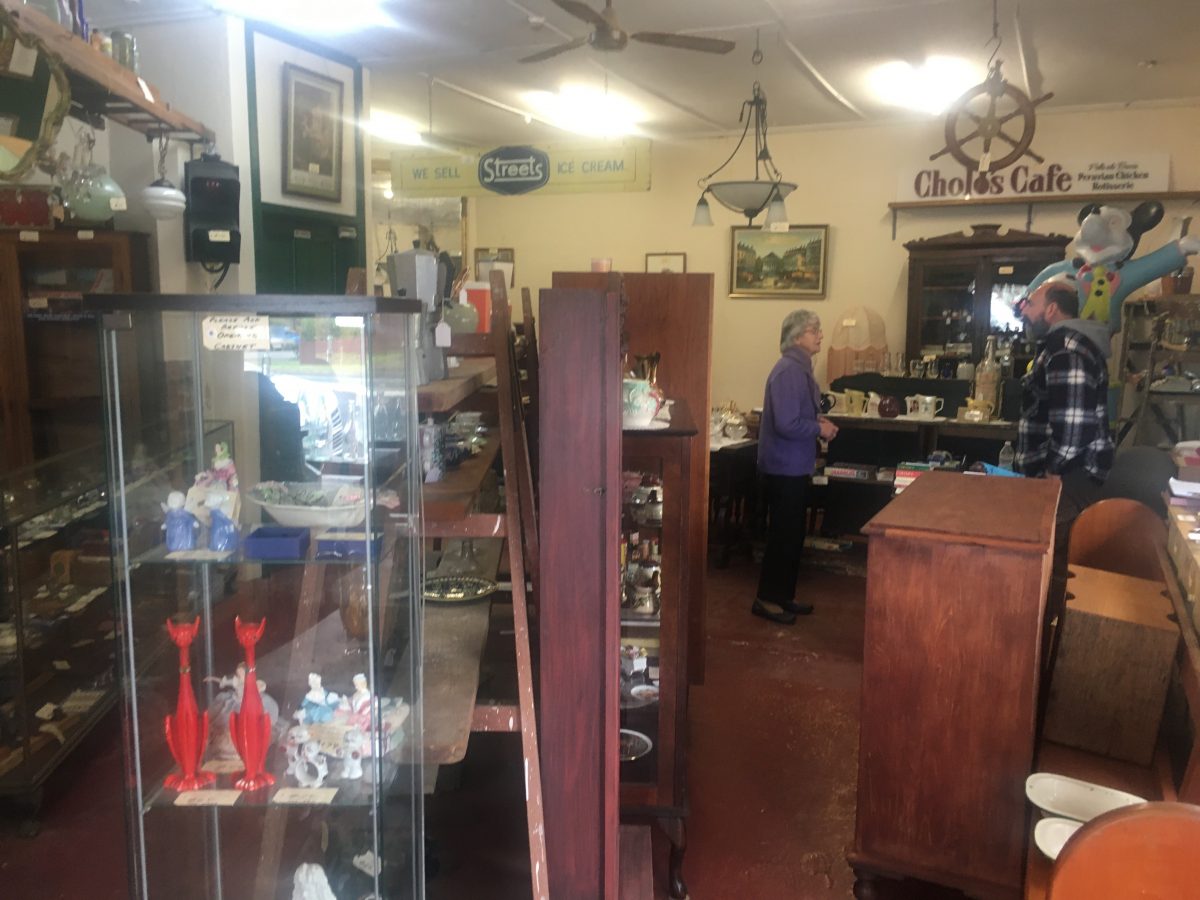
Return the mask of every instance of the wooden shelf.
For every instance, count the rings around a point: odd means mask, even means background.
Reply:
[[[93,122],[100,117],[109,118],[149,137],[169,136],[192,142],[215,142],[215,133],[202,123],[172,108],[155,87],[44,15],[16,0],[0,0],[0,5],[17,20],[20,30],[41,40],[48,51],[60,58],[70,83],[72,114]]]
[[[919,209],[1012,205],[1068,204],[1077,205],[1110,201],[1175,200],[1200,200],[1200,191],[1163,191],[1144,193],[1119,193],[1063,194],[1047,196],[1006,197],[981,197],[969,199],[951,198],[934,200],[894,201],[888,203],[888,208],[893,211]]]
[[[418,410],[422,413],[438,413],[451,411],[456,405],[496,377],[496,364],[494,358],[475,358],[463,359],[449,377],[423,385],[418,388]]]
[[[500,437],[498,433],[491,436],[479,454],[465,461],[457,468],[449,471],[441,481],[423,484],[422,489],[425,522],[443,522],[463,519],[467,516],[480,492],[485,477],[491,469],[500,448]]]

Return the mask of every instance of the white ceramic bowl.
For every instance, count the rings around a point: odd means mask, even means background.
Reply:
[[[366,519],[366,502],[361,499],[349,504],[333,505],[337,494],[341,488],[336,486],[320,488],[314,485],[305,485],[306,488],[320,490],[330,505],[318,506],[266,502],[253,490],[247,494],[248,499],[263,508],[281,525],[289,527],[332,527],[343,528],[357,526]]]
[[[1130,805],[1146,802],[1144,798],[1121,791],[1061,775],[1048,773],[1034,773],[1026,779],[1026,792],[1028,799],[1045,812],[1082,822],[1086,822],[1104,813]]]
[[[1069,838],[1082,827],[1083,823],[1072,819],[1057,817],[1049,817],[1039,820],[1035,827],[1035,842],[1040,851],[1052,860],[1056,859]]]

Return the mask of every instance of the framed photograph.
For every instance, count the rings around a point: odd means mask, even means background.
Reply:
[[[730,296],[746,298],[824,298],[826,291],[828,225],[791,225],[786,232],[765,231],[757,227],[735,226],[731,229]]]
[[[664,272],[686,274],[686,253],[665,252],[663,253],[645,253],[645,273],[660,273]]]
[[[511,248],[474,248],[474,265],[475,277],[480,281],[489,281],[491,271],[499,269],[507,273],[510,287],[515,287],[515,251]]]
[[[283,193],[337,202],[341,201],[342,173],[342,143],[343,83],[339,80],[323,76],[291,64],[284,64],[284,104]]]

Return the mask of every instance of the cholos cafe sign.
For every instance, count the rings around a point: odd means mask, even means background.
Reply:
[[[602,191],[644,191],[650,187],[650,142],[645,139],[625,139],[618,141],[545,145],[541,147],[525,145],[466,151],[460,154],[433,154],[417,151],[397,151],[392,158],[392,187],[399,196],[428,197],[498,194],[508,195]]]
[[[897,195],[902,200],[934,200],[999,198],[1018,200],[1077,194],[1141,193],[1168,190],[1170,163],[1167,154],[1080,158],[1049,160],[1042,163],[1020,162],[1000,171],[982,174],[959,168],[929,164],[902,174]]]

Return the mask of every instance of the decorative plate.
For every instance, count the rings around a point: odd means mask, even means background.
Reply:
[[[497,583],[486,579],[464,575],[426,577],[424,585],[424,598],[427,603],[454,605],[460,605],[478,602],[486,599],[497,590]]]
[[[1075,820],[1059,817],[1050,817],[1039,820],[1035,827],[1035,843],[1041,851],[1052,860],[1056,860],[1067,840],[1084,824]]]
[[[620,729],[620,757],[622,761],[632,761],[647,755],[653,747],[653,743],[649,737],[639,732],[629,729]]]
[[[1033,773],[1026,779],[1026,792],[1028,799],[1045,812],[1082,822],[1086,822],[1106,812],[1126,806],[1146,802],[1144,798],[1114,789],[1061,775],[1049,773]]]

